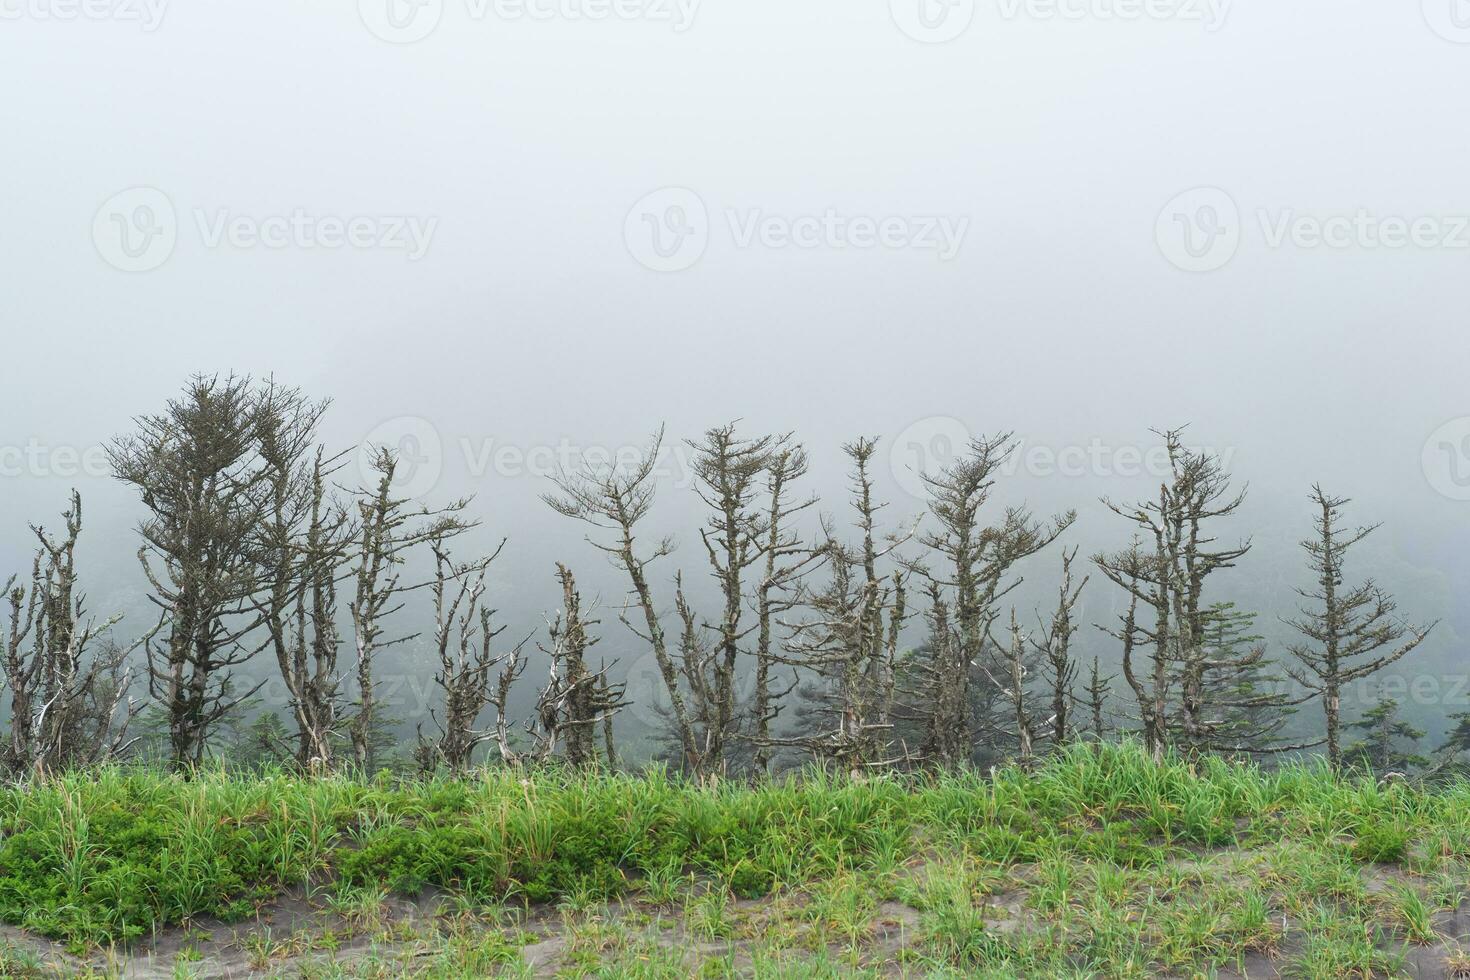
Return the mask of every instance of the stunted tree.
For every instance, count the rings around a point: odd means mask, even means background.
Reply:
[[[73,490],[69,509],[63,513],[65,535],[57,539],[35,525],[31,526],[41,545],[33,562],[29,589],[13,575],[6,583],[5,594],[9,609],[0,668],[9,697],[10,727],[0,758],[12,777],[99,763],[118,757],[131,745],[127,729],[141,706],[130,698],[131,676],[125,661],[147,638],[125,647],[112,642],[109,633],[122,617],[118,614],[99,624],[87,616],[78,583],[74,554],[82,524],[81,497]]]
[[[711,756],[695,728],[695,722],[680,685],[680,666],[669,646],[648,578],[648,566],[673,552],[673,541],[665,537],[644,551],[637,542],[639,525],[649,516],[655,495],[655,470],[664,434],[661,427],[630,469],[607,467],[597,472],[561,472],[554,480],[558,492],[543,495],[543,500],[557,512],[605,532],[602,540],[590,540],[630,579],[630,605],[636,606],[642,625],[635,625],[624,612],[619,619],[637,636],[650,646],[669,696],[671,713],[686,770],[702,777],[718,770],[719,760]]]
[[[1070,713],[1078,667],[1071,654],[1071,642],[1081,625],[1074,620],[1074,610],[1088,579],[1074,585],[1072,566],[1078,549],[1063,552],[1062,575],[1057,604],[1048,622],[1044,623],[1030,641],[1040,657],[1045,670],[1050,696],[1050,717],[1045,724],[1053,747],[1060,747],[1070,740],[1073,729]]]
[[[1122,674],[1134,696],[1144,747],[1156,759],[1162,758],[1168,737],[1168,702],[1171,677],[1168,651],[1169,605],[1156,559],[1148,554],[1136,539],[1127,550],[1094,557],[1094,561],[1106,577],[1126,591],[1128,602],[1115,628],[1099,624],[1098,628],[1119,641],[1122,649]],[[1148,657],[1147,672],[1142,671],[1139,661],[1145,649]]]
[[[1398,717],[1399,703],[1393,699],[1384,699],[1368,709],[1358,721],[1349,724],[1346,728],[1362,733],[1361,738],[1347,749],[1345,755],[1348,760],[1380,776],[1392,773],[1403,775],[1414,769],[1428,764],[1430,760],[1417,751],[1417,744],[1426,733]]]
[[[980,516],[1015,445],[1010,433],[978,438],[943,471],[923,477],[931,496],[930,511],[937,528],[921,539],[935,553],[932,565],[916,565],[914,569],[931,581],[931,618],[936,597],[945,596],[945,618],[953,631],[928,645],[929,660],[913,664],[922,684],[912,695],[911,704],[926,716],[927,733],[921,754],[937,765],[955,766],[969,762],[976,748],[975,720],[971,716],[971,672],[986,668],[986,639],[998,615],[997,602],[1019,583],[1008,578],[1015,564],[1049,546],[1076,518],[1071,511],[1042,524],[1023,507],[1010,507],[989,524]]]
[[[626,704],[623,685],[609,682],[606,663],[593,672],[588,661],[588,652],[598,641],[588,631],[599,622],[584,615],[581,597],[572,571],[558,562],[556,575],[562,591],[563,607],[548,625],[549,644],[540,647],[549,659],[548,681],[538,692],[535,708],[524,728],[532,743],[527,751],[517,751],[511,744],[508,707],[509,692],[526,667],[518,645],[505,662],[490,702],[498,711],[494,735],[503,759],[514,766],[550,760],[561,746],[564,763],[575,768],[588,768],[604,760],[609,767],[616,765],[617,757],[613,733],[613,717]],[[598,734],[603,738],[605,756],[599,760]]]
[[[1315,589],[1296,591],[1313,605],[1301,608],[1301,616],[1285,621],[1308,640],[1288,648],[1299,664],[1288,673],[1307,689],[1321,695],[1324,712],[1328,758],[1335,770],[1343,766],[1343,754],[1340,744],[1341,693],[1344,687],[1374,675],[1406,656],[1422,643],[1436,624],[1418,627],[1405,624],[1396,617],[1396,602],[1370,579],[1356,586],[1344,587],[1346,558],[1351,548],[1371,534],[1379,525],[1346,530],[1341,527],[1341,510],[1350,500],[1327,495],[1320,486],[1313,486],[1311,498],[1317,509],[1315,536],[1301,542],[1317,580]]]
[[[210,731],[221,718],[261,688],[263,681],[243,688],[235,683],[234,669],[251,658],[260,645],[249,638],[260,622],[254,601],[262,586],[257,537],[270,498],[256,443],[261,402],[248,378],[195,376],[162,413],[137,418],[137,433],[114,440],[107,451],[117,478],[137,489],[149,514],[139,529],[144,542],[138,555],[152,590],[149,598],[164,614],[162,637],[147,643],[150,692],[166,713],[172,763],[183,769],[203,761]]]
[[[295,761],[300,768],[329,769],[334,763],[343,707],[338,657],[341,641],[337,619],[337,586],[357,535],[349,513],[331,497],[327,484],[342,466],[343,454],[329,456],[316,441],[318,425],[329,403],[308,401],[299,390],[269,384],[263,389],[257,431],[267,499],[257,543],[264,589],[254,601],[291,702],[289,706],[295,725]]]
[[[796,688],[796,680],[780,691],[772,690],[772,672],[779,664],[773,629],[778,617],[790,611],[799,600],[801,579],[823,556],[823,551],[806,546],[792,523],[802,512],[818,503],[815,494],[796,498],[793,484],[807,474],[808,458],[804,448],[785,439],[772,449],[765,469],[766,495],[762,574],[755,595],[757,630],[755,682],[753,695],[751,737],[755,747],[754,767],[759,772],[767,771],[770,766],[772,725],[779,717],[784,698]]]
[[[1229,651],[1213,647],[1208,640],[1213,617],[1204,592],[1211,575],[1234,566],[1252,547],[1248,539],[1233,545],[1218,545],[1215,523],[1234,514],[1244,501],[1245,490],[1235,490],[1217,455],[1185,447],[1180,429],[1162,432],[1171,469],[1156,498],[1124,506],[1105,499],[1108,508],[1134,525],[1137,537],[1127,551],[1094,557],[1095,564],[1110,581],[1127,591],[1129,604],[1118,629],[1108,631],[1123,641],[1123,672],[1136,698],[1146,748],[1159,758],[1167,745],[1176,743],[1190,751],[1284,751],[1295,746],[1235,744],[1228,722],[1229,712],[1248,706],[1256,709],[1283,708],[1292,702],[1281,693],[1253,694],[1242,704],[1221,693],[1235,688],[1238,678],[1254,673],[1263,662],[1264,650]],[[1139,646],[1147,647],[1150,664],[1146,678],[1136,667]]]
[[[701,691],[703,751],[708,768],[723,773],[728,765],[726,743],[735,733],[737,714],[736,678],[743,641],[761,624],[750,625],[744,620],[748,574],[761,560],[767,531],[764,514],[755,501],[774,446],[780,443],[775,437],[741,438],[732,423],[707,430],[702,439],[686,443],[692,451],[696,491],[711,513],[700,534],[720,599],[719,615],[705,627],[714,634],[714,657],[700,660],[709,667],[709,676],[694,679]]]
[[[788,624],[788,653],[777,660],[813,672],[816,681],[804,691],[815,730],[801,735],[772,738],[771,744],[801,747],[856,774],[868,768],[890,764],[896,679],[898,637],[908,613],[906,588],[908,573],[893,561],[894,552],[913,536],[911,530],[881,535],[877,515],[885,505],[876,500],[870,466],[878,441],[864,437],[842,447],[851,462],[851,503],[860,537],[855,547],[843,544],[831,519],[824,519],[822,552],[831,575],[823,588],[804,587],[801,604],[806,616]]]
[[[1102,741],[1106,732],[1106,707],[1115,675],[1103,676],[1100,664],[1100,658],[1094,656],[1090,669],[1087,683],[1083,686],[1081,695],[1074,695],[1073,700],[1078,706],[1086,709],[1089,722],[1089,733],[1095,741]]]
[[[1284,690],[1284,676],[1278,673],[1278,664],[1267,656],[1263,638],[1254,632],[1255,614],[1236,609],[1234,603],[1216,602],[1206,611],[1204,641],[1211,654],[1204,685],[1207,705],[1217,725],[1217,751],[1252,752],[1263,745],[1279,752],[1277,737],[1305,698],[1288,698]]]
[[[436,578],[403,580],[403,569],[410,552],[434,541],[441,549],[452,539],[479,524],[462,516],[470,501],[462,497],[436,510],[395,495],[393,486],[399,460],[395,452],[387,447],[372,447],[372,468],[378,477],[376,486],[358,494],[357,540],[351,554],[353,594],[348,606],[352,624],[356,661],[357,701],[348,726],[356,765],[367,772],[376,766],[374,735],[377,722],[376,659],[382,651],[417,638],[418,633],[388,635],[389,619],[403,607],[406,594],[434,585]]]
[[[998,732],[1014,740],[1016,761],[1023,768],[1029,768],[1033,764],[1037,730],[1032,696],[1027,683],[1037,658],[1036,652],[1028,647],[1028,642],[1012,608],[1007,636],[1002,640],[990,640],[997,650],[1000,667],[999,675],[992,673],[988,664],[985,670],[1007,706],[1006,717],[992,722]]]
[[[429,587],[433,598],[434,624],[431,640],[438,662],[434,680],[445,696],[442,717],[435,716],[440,730],[437,739],[425,745],[428,757],[442,762],[453,773],[467,772],[477,747],[492,738],[494,733],[477,728],[478,718],[494,700],[492,669],[503,659],[493,652],[493,644],[506,627],[493,625],[495,611],[484,604],[486,571],[505,546],[504,538],[491,555],[472,562],[456,563],[448,550],[448,540],[456,531],[455,526],[443,527],[429,542],[436,569]]]
[[[548,627],[549,645],[542,648],[550,660],[549,683],[539,692],[537,714],[543,739],[549,752],[561,738],[565,745],[563,757],[568,765],[582,769],[599,763],[597,739],[600,728],[606,751],[606,762],[610,767],[617,762],[612,732],[612,719],[625,704],[623,685],[609,682],[605,662],[594,672],[588,661],[588,652],[599,641],[589,633],[589,628],[598,624],[599,620],[586,618],[573,572],[558,562],[557,577],[563,596],[563,607]]]

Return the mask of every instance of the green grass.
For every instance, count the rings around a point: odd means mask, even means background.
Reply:
[[[1034,772],[874,778],[861,784],[813,773],[758,785],[695,786],[663,775],[485,772],[469,780],[405,782],[204,773],[191,780],[149,771],[111,770],[0,790],[0,919],[82,950],[129,942],[168,927],[247,919],[292,888],[302,888],[347,931],[394,939],[385,909],[389,896],[447,892],[469,928],[441,929],[419,961],[448,976],[518,970],[520,942],[480,911],[557,906],[566,929],[568,961],[582,973],[607,976],[858,975],[895,956],[916,976],[1123,976],[1206,973],[1266,955],[1287,975],[1314,977],[1390,975],[1402,968],[1403,949],[1437,943],[1434,915],[1462,901],[1470,858],[1470,784],[1429,789],[1335,778],[1317,766],[1290,766],[1274,773],[1217,759],[1155,765],[1133,745],[1073,748]],[[264,966],[327,940],[259,929],[247,940],[250,957]],[[899,940],[883,939],[884,903],[898,903],[915,916]],[[0,974],[28,975],[23,952],[0,952]],[[723,949],[691,964],[686,946]],[[640,915],[607,917],[605,910],[626,902]]]

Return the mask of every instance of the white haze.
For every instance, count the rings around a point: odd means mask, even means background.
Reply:
[[[1470,415],[1469,247],[1310,247],[1270,241],[1292,215],[1433,218],[1448,240],[1469,208],[1465,107],[1470,51],[1437,0],[1198,4],[1207,20],[1103,17],[1113,2],[1067,3],[1083,16],[1044,18],[1045,4],[980,3],[969,31],[945,44],[920,43],[900,30],[886,0],[704,0],[684,31],[660,20],[480,17],[466,0],[446,0],[438,30],[414,44],[376,38],[353,2],[180,3],[154,8],[101,0],[101,14],[63,18],[68,0],[1,0],[0,388],[3,392],[0,576],[29,567],[29,522],[53,521],[74,484],[88,506],[83,570],[97,613],[125,607],[134,631],[147,619],[134,553],[139,503],[105,475],[66,467],[164,402],[193,371],[267,374],[334,401],[324,436],[350,447],[390,419],[426,419],[445,447],[432,499],[475,493],[480,547],[511,537],[495,578],[502,615],[527,631],[555,601],[553,561],[569,561],[609,608],[623,588],[576,528],[539,502],[546,481],[484,464],[487,447],[636,446],[662,421],[675,441],[736,417],[751,432],[794,429],[814,453],[813,487],[841,514],[844,440],[962,422],[974,432],[1011,430],[1043,455],[998,489],[998,501],[1081,513],[1069,540],[1087,551],[1124,544],[1128,530],[1097,501],[1149,493],[1149,477],[1117,475],[1117,450],[1153,446],[1149,428],[1189,424],[1190,441],[1222,451],[1252,495],[1233,529],[1258,543],[1223,595],[1273,617],[1289,609],[1312,482],[1355,499],[1352,519],[1386,522],[1360,567],[1396,590],[1408,617],[1445,620],[1415,670],[1464,676],[1470,507],[1434,468],[1437,429]],[[833,214],[946,221],[952,259],[928,249],[740,246],[752,220]],[[691,269],[658,273],[638,263],[623,235],[634,202],[665,187],[695,190],[711,215],[708,251]],[[1156,219],[1176,194],[1220,187],[1239,205],[1243,238],[1233,261],[1209,273],[1180,270],[1156,241]],[[136,186],[162,190],[178,211],[177,247],[158,269],[130,273],[111,266],[92,235],[103,202]],[[231,245],[223,222],[296,214],[404,223],[412,249]],[[668,482],[656,521],[682,540],[658,584],[666,598],[674,569],[704,575],[692,492]],[[1047,476],[1046,453],[1094,447],[1111,460]],[[880,475],[894,520],[922,508],[891,474],[886,453]],[[1026,605],[1053,589],[1054,550],[1027,567]],[[605,607],[601,653],[636,656],[636,645]],[[1095,575],[1086,599],[1090,621],[1105,620],[1116,599]]]

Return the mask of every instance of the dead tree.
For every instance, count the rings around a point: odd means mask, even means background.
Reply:
[[[818,503],[815,495],[793,500],[793,483],[807,474],[808,458],[803,447],[784,440],[770,452],[766,472],[765,539],[762,546],[763,573],[756,591],[757,639],[755,685],[752,709],[751,736],[755,746],[754,767],[759,772],[768,771],[771,759],[771,725],[779,718],[783,700],[795,689],[796,681],[782,691],[772,691],[772,670],[778,666],[772,628],[778,617],[790,611],[798,600],[800,580],[822,557],[822,551],[806,546],[791,525],[799,513]]]
[[[936,567],[916,566],[917,570],[949,595],[953,635],[929,646],[933,656],[948,655],[945,662],[934,661],[924,671],[927,687],[915,693],[914,704],[927,713],[927,733],[921,754],[937,765],[954,766],[969,762],[975,749],[975,733],[970,711],[971,670],[984,667],[986,638],[997,615],[996,602],[1020,582],[1006,580],[1014,565],[1052,543],[1075,519],[1074,511],[1057,517],[1045,525],[1035,520],[1025,508],[1009,508],[993,526],[984,523],[979,513],[990,498],[998,475],[1015,446],[1010,434],[974,439],[966,452],[940,473],[924,478],[931,496],[930,511],[939,528],[922,539],[937,557]]]
[[[714,634],[715,655],[704,662],[709,669],[709,676],[698,679],[707,716],[702,718],[703,755],[707,769],[723,774],[728,769],[727,742],[735,733],[737,703],[735,682],[743,640],[761,625],[749,626],[743,620],[746,602],[747,573],[760,562],[768,528],[755,499],[777,438],[768,435],[748,440],[737,436],[733,423],[709,429],[700,441],[686,442],[694,454],[692,468],[696,481],[696,492],[712,513],[700,533],[720,599],[720,615],[704,627]]]
[[[1071,642],[1080,625],[1074,621],[1073,614],[1082,590],[1088,581],[1086,577],[1073,587],[1072,564],[1078,552],[1075,548],[1069,552],[1063,551],[1062,576],[1057,605],[1049,621],[1043,624],[1031,642],[1044,661],[1051,694],[1051,716],[1047,722],[1051,743],[1054,748],[1063,746],[1070,740],[1072,729],[1069,712],[1078,667],[1071,655]]]
[[[497,723],[493,734],[503,759],[513,765],[541,763],[551,759],[564,743],[562,757],[567,765],[582,769],[599,764],[597,737],[600,728],[608,767],[617,764],[612,719],[626,704],[623,685],[609,682],[606,662],[595,672],[588,665],[587,653],[597,641],[587,630],[599,622],[586,617],[572,571],[558,562],[557,578],[563,594],[563,608],[548,625],[549,645],[540,647],[549,659],[548,682],[539,690],[534,711],[524,727],[532,748],[522,753],[512,747],[507,703],[510,690],[525,668],[518,646],[505,663],[490,702],[497,710]]]
[[[843,545],[830,518],[823,521],[823,553],[831,576],[821,589],[803,588],[801,605],[808,615],[794,622],[784,622],[789,632],[788,653],[772,659],[816,674],[816,682],[804,692],[817,730],[803,736],[771,738],[770,745],[801,747],[855,775],[873,767],[891,764],[893,712],[896,683],[897,640],[907,615],[906,594],[907,574],[901,566],[889,571],[879,567],[893,562],[896,551],[913,536],[910,529],[880,537],[876,516],[885,505],[874,499],[870,465],[878,443],[865,437],[842,447],[852,462],[852,505],[861,537],[856,548]]]
[[[596,472],[561,472],[554,480],[558,492],[544,495],[542,499],[558,513],[583,522],[608,534],[604,541],[590,541],[630,578],[630,605],[637,606],[643,626],[634,625],[625,612],[620,620],[652,650],[667,692],[686,771],[703,777],[717,768],[718,761],[710,758],[701,742],[680,684],[680,668],[670,650],[648,579],[648,566],[671,553],[674,543],[666,537],[641,554],[636,541],[639,524],[649,515],[655,495],[655,470],[664,434],[661,427],[641,456],[627,472],[612,467]]]
[[[561,665],[560,678],[564,690],[560,699],[565,711],[558,723],[566,732],[565,760],[573,767],[586,767],[597,762],[596,728],[604,719],[598,702],[602,693],[597,677],[587,666],[586,653],[598,640],[589,636],[586,628],[598,621],[584,622],[581,611],[581,600],[573,574],[566,566],[558,564],[557,578],[563,592],[563,616],[552,623],[549,632],[551,647],[547,650],[553,663]]]
[[[549,752],[559,739],[565,739],[563,758],[571,767],[584,768],[599,764],[596,736],[601,727],[610,767],[615,761],[611,719],[626,704],[623,685],[609,682],[605,663],[596,671],[591,670],[587,661],[588,650],[599,641],[588,633],[588,627],[597,625],[598,620],[584,617],[580,595],[571,570],[558,562],[557,578],[563,592],[563,608],[548,628],[550,645],[542,648],[551,661],[548,684],[539,692],[537,713],[542,740]]]
[[[1138,699],[1146,748],[1157,758],[1169,742],[1178,741],[1193,751],[1207,747],[1212,734],[1204,716],[1204,682],[1208,664],[1203,593],[1207,576],[1232,565],[1251,548],[1248,540],[1234,547],[1211,550],[1206,521],[1231,515],[1244,500],[1244,491],[1233,491],[1216,457],[1184,448],[1180,429],[1163,432],[1172,473],[1160,487],[1158,498],[1127,506],[1104,500],[1109,509],[1133,523],[1144,540],[1153,542],[1151,551],[1138,544],[1114,556],[1098,555],[1094,560],[1105,576],[1128,592],[1131,604],[1120,635],[1124,644],[1124,672]],[[1141,683],[1132,661],[1139,638],[1152,645],[1150,684]],[[1135,618],[1139,601],[1148,605],[1153,613],[1153,629],[1144,628]],[[1171,688],[1177,690],[1177,719],[1171,719]]]
[[[185,769],[203,761],[210,731],[222,717],[258,691],[264,682],[239,689],[232,672],[261,648],[251,637],[260,620],[253,603],[262,586],[255,546],[268,498],[256,439],[260,402],[248,378],[199,377],[192,378],[181,397],[170,401],[164,413],[137,418],[138,433],[114,440],[108,452],[116,477],[138,489],[149,514],[139,529],[144,542],[138,555],[165,623],[161,639],[147,643],[150,692],[166,713],[173,764]]]
[[[522,654],[522,645],[516,645],[502,661],[495,685],[488,702],[495,710],[495,723],[491,735],[498,749],[502,762],[510,766],[520,766],[524,761],[521,753],[513,747],[509,706],[510,693],[524,672],[528,662]]]
[[[1113,554],[1098,554],[1093,559],[1106,578],[1127,591],[1128,604],[1115,629],[1098,624],[1099,629],[1118,640],[1122,649],[1122,673],[1134,696],[1144,747],[1156,759],[1162,758],[1168,735],[1168,705],[1171,675],[1168,653],[1169,606],[1161,575],[1153,558],[1146,553],[1136,539],[1129,549]],[[1137,660],[1142,648],[1148,649],[1149,663],[1147,673],[1141,670]],[[1144,616],[1153,613],[1153,628],[1139,621],[1139,603],[1145,605]]]
[[[1035,646],[1023,635],[1013,607],[1010,613],[1010,622],[1006,642],[990,640],[999,654],[1002,676],[991,674],[988,664],[984,669],[1009,706],[1007,722],[1013,727],[1010,731],[997,723],[996,727],[1000,733],[1014,740],[1016,748],[1016,761],[1023,768],[1030,768],[1034,760],[1034,750],[1037,734],[1031,695],[1026,684],[1032,671],[1035,654],[1028,651],[1028,646]]]
[[[99,624],[86,618],[84,597],[76,590],[75,548],[81,529],[81,499],[73,490],[70,508],[63,513],[66,535],[57,540],[35,525],[31,526],[41,545],[33,562],[29,589],[12,576],[4,588],[9,609],[1,667],[10,703],[10,728],[1,758],[11,777],[101,763],[122,755],[131,744],[127,729],[141,706],[130,698],[131,674],[124,662],[148,637],[125,648],[110,641],[108,633],[122,617],[117,615]],[[101,652],[90,649],[98,639],[104,643]]]
[[[1118,554],[1096,556],[1093,560],[1106,577],[1128,593],[1129,605],[1120,630],[1110,631],[1124,643],[1123,671],[1137,699],[1146,748],[1157,758],[1174,742],[1190,752],[1219,751],[1279,752],[1303,746],[1234,743],[1224,714],[1235,708],[1283,709],[1292,703],[1284,694],[1269,692],[1250,695],[1249,704],[1233,704],[1217,692],[1231,689],[1237,678],[1254,672],[1262,663],[1265,651],[1225,652],[1212,648],[1207,637],[1213,617],[1204,595],[1209,575],[1234,566],[1252,547],[1248,539],[1233,546],[1215,547],[1214,522],[1233,515],[1244,501],[1245,490],[1231,490],[1229,477],[1216,456],[1184,447],[1181,430],[1162,431],[1171,469],[1156,498],[1125,506],[1104,500],[1109,509],[1133,523],[1143,541]],[[1140,641],[1150,647],[1151,675],[1146,683],[1134,667],[1135,652]],[[1138,616],[1140,602],[1152,612],[1152,627],[1143,625]]]
[[[1396,602],[1371,580],[1344,589],[1344,567],[1348,551],[1374,531],[1378,525],[1343,532],[1339,525],[1341,510],[1350,500],[1326,495],[1320,486],[1313,486],[1311,498],[1319,510],[1315,518],[1316,536],[1301,542],[1318,581],[1315,590],[1297,590],[1303,598],[1317,605],[1301,609],[1301,617],[1285,621],[1308,640],[1288,648],[1300,665],[1288,673],[1302,685],[1323,698],[1328,758],[1335,770],[1343,767],[1343,752],[1340,745],[1341,692],[1345,686],[1368,677],[1397,662],[1421,644],[1436,624],[1416,628],[1395,618]]]
[[[436,541],[440,546],[479,524],[461,517],[470,502],[468,498],[458,499],[441,508],[413,507],[408,500],[395,497],[392,488],[398,462],[395,452],[385,447],[376,447],[371,463],[379,478],[375,487],[358,494],[357,540],[351,555],[354,595],[348,606],[354,633],[358,698],[348,727],[356,763],[362,771],[371,772],[375,764],[373,737],[377,711],[375,657],[385,649],[417,638],[417,633],[389,637],[386,633],[389,619],[403,607],[405,594],[433,585],[434,579],[405,582],[402,578],[403,565],[411,551]]]
[[[492,669],[504,659],[493,652],[493,644],[506,627],[493,625],[494,610],[484,604],[486,571],[505,546],[504,538],[491,555],[470,563],[456,563],[448,551],[448,539],[458,531],[453,526],[441,529],[428,543],[436,567],[430,587],[434,609],[434,626],[431,639],[438,662],[434,679],[444,694],[443,718],[438,718],[440,733],[431,744],[431,756],[442,762],[451,773],[460,774],[469,769],[476,748],[493,737],[493,733],[476,728],[479,717],[494,701]]]
[[[677,641],[677,665],[679,681],[686,696],[686,709],[703,757],[708,760],[711,771],[717,771],[711,744],[717,722],[717,664],[719,649],[708,632],[701,627],[697,613],[689,602],[684,588],[682,572],[675,572],[675,610],[680,626]],[[677,744],[678,730],[675,725],[674,736]]]
[[[619,766],[619,756],[616,745],[613,721],[616,711],[606,709],[603,713],[602,728],[606,766],[611,770]],[[620,708],[628,704],[624,699],[625,685],[620,687],[616,693],[607,676],[608,666],[605,661],[600,666],[599,697],[603,704],[611,704],[618,703]]]
[[[1104,677],[1101,671],[1099,658],[1094,657],[1090,670],[1088,682],[1083,688],[1084,698],[1073,695],[1073,702],[1087,709],[1092,737],[1099,742],[1103,740],[1106,732],[1105,715],[1106,702],[1111,690],[1111,685],[1116,675]]]
[[[298,390],[269,385],[264,389],[258,436],[268,498],[257,545],[266,589],[254,600],[287,691],[296,728],[295,762],[304,769],[321,770],[333,766],[342,715],[341,678],[338,667],[337,582],[346,565],[356,533],[348,513],[328,496],[327,483],[342,465],[343,455],[328,456],[316,442],[317,428],[328,403],[308,403]]]

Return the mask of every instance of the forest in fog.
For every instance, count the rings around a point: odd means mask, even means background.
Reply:
[[[1462,771],[1470,744],[1470,716],[1456,709],[1452,674],[1435,675],[1417,663],[1442,627],[1437,618],[1406,614],[1373,572],[1377,520],[1343,486],[1302,486],[1310,514],[1295,530],[1297,570],[1274,578],[1292,611],[1260,610],[1232,587],[1231,571],[1252,568],[1254,542],[1239,516],[1249,491],[1223,454],[1197,446],[1189,428],[1156,428],[1140,495],[1100,500],[1106,548],[1082,549],[1075,510],[1039,511],[1014,491],[1019,439],[1005,432],[974,436],[907,474],[925,504],[905,512],[883,497],[880,472],[901,462],[878,438],[857,433],[840,446],[846,493],[818,497],[799,432],[759,433],[734,420],[681,440],[659,427],[633,452],[562,454],[537,491],[555,522],[555,561],[526,574],[546,598],[533,610],[503,608],[499,572],[522,542],[496,519],[494,500],[404,492],[415,444],[328,445],[322,433],[330,401],[271,379],[202,374],[106,444],[108,472],[135,496],[138,601],[127,614],[88,601],[85,502],[77,491],[32,523],[34,559],[9,578],[4,643],[5,767],[14,776],[135,758],[185,769],[213,762],[336,770],[464,771],[480,765],[630,766],[657,760],[697,778],[743,776],[816,764],[848,773],[1033,763],[1073,742],[1135,739],[1151,754],[1214,754],[1265,761],[1319,752],[1335,767],[1439,775]],[[672,533],[656,516],[675,492],[696,501],[697,521]],[[671,447],[687,469],[687,485],[661,486]]]

